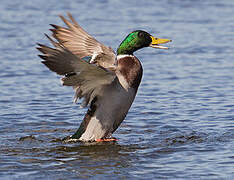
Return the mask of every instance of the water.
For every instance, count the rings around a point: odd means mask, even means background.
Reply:
[[[234,179],[234,55],[234,2],[227,0],[202,1],[182,0],[170,1],[166,0],[158,1],[109,1],[105,0],[97,1],[41,1],[18,0],[12,1],[2,0],[0,7],[0,53],[0,145],[0,179],[108,179]],[[75,132],[83,117],[86,110],[72,103],[73,91],[70,87],[61,87],[59,77],[46,69],[38,57],[35,42],[48,43],[43,33],[49,33],[50,23],[63,25],[57,14],[65,15],[69,10],[75,18],[86,30],[100,41],[116,49],[118,45],[129,32],[138,29],[146,30],[157,37],[169,38],[174,41],[169,45],[171,50],[158,50],[147,48],[141,50],[135,54],[142,62],[144,69],[144,76],[135,101],[127,117],[114,136],[120,140],[116,143],[93,144],[73,143],[63,143],[60,139]]]

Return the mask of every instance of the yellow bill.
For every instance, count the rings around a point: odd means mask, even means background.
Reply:
[[[156,38],[152,36],[151,37],[152,41],[150,45],[150,47],[155,48],[164,49],[168,49],[168,47],[161,46],[158,44],[162,44],[167,43],[172,41],[173,40],[166,39],[162,39]]]

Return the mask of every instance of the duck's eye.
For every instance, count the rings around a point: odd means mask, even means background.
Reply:
[[[145,33],[144,32],[140,32],[139,31],[138,36],[141,38],[145,37]]]

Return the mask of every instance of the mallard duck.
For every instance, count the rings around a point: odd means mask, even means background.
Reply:
[[[89,107],[80,126],[73,136],[69,136],[68,140],[91,141],[116,141],[117,139],[112,137],[113,134],[125,118],[133,102],[142,78],[143,69],[141,64],[137,57],[132,54],[140,48],[149,47],[163,49],[169,48],[159,45],[172,41],[168,39],[162,39],[156,38],[144,31],[138,30],[132,32],[122,41],[117,50],[117,55],[112,48],[106,46],[99,42],[85,31],[74,19],[70,13],[68,13],[69,20],[60,15],[60,17],[67,26],[67,28],[51,24],[52,38],[45,34],[55,48],[52,48],[39,43],[37,48],[43,55],[38,56],[43,59],[42,63],[47,66],[50,70],[55,72],[59,75],[62,75],[61,82],[63,86],[72,86],[75,91],[74,102],[81,98],[83,99],[82,106]],[[90,61],[88,62],[83,59],[90,56]]]

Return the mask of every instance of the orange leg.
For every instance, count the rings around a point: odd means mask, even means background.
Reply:
[[[107,138],[105,139],[97,139],[96,142],[114,142],[119,140],[115,138]]]

